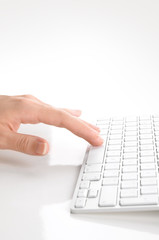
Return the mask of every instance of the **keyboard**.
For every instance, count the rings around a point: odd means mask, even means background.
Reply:
[[[159,116],[153,115],[149,116],[136,116],[119,118],[99,119],[96,121],[96,125],[101,129],[100,133],[104,140],[103,146],[95,147],[89,145],[86,151],[74,193],[71,205],[71,213],[102,213],[107,212],[159,210],[159,129]]]

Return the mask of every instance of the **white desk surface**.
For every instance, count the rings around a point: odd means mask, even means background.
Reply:
[[[158,105],[159,99],[159,43],[159,4],[157,0],[144,1],[140,0],[132,1],[73,0],[43,0],[39,1],[35,0],[20,1],[16,0],[0,0],[0,94],[14,95],[27,93],[32,94],[53,105],[61,107],[79,108],[83,110],[83,118],[90,120],[102,115],[108,116],[159,113]],[[34,157],[10,151],[0,151],[0,239],[7,240],[14,239],[18,240],[87,239],[134,239],[155,240],[159,238],[159,212],[98,214],[88,215],[71,215],[69,211],[71,199],[87,143],[64,130],[40,124],[35,126],[22,126],[20,131],[46,137],[50,143],[51,149],[50,153],[44,157]]]

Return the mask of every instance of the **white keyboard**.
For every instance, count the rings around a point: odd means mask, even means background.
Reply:
[[[117,211],[126,211],[159,210],[159,130],[159,116],[138,116],[136,117],[131,117],[104,119],[97,120],[96,124],[101,130],[101,134],[104,140],[105,140],[103,145],[99,147],[88,146],[78,179],[71,206],[71,213],[91,213]]]

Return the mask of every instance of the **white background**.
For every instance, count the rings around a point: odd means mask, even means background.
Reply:
[[[124,0],[90,0],[26,0],[0,0],[0,94],[14,95],[27,93],[32,94],[44,101],[55,106],[83,109],[83,118],[91,120],[98,116],[107,116],[158,113],[159,89],[159,2],[154,0]],[[8,151],[0,151],[0,238],[4,240],[14,239],[18,240],[33,239],[41,240],[60,239],[98,239],[117,239],[118,235],[122,239],[158,239],[159,231],[158,225],[159,219],[159,213],[91,215],[70,215],[69,210],[70,202],[86,146],[86,142],[74,136],[65,130],[39,124],[35,126],[22,126],[20,131],[39,135],[47,138],[51,148],[50,153],[45,157],[38,158]]]

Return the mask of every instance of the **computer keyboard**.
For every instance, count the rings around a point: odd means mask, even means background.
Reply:
[[[96,125],[100,128],[101,132],[100,133],[104,140],[103,146],[98,147],[88,146],[80,172],[74,193],[71,206],[71,213],[90,213],[118,211],[134,211],[159,210],[159,127],[159,116],[134,116],[132,117],[101,119],[97,120]]]

